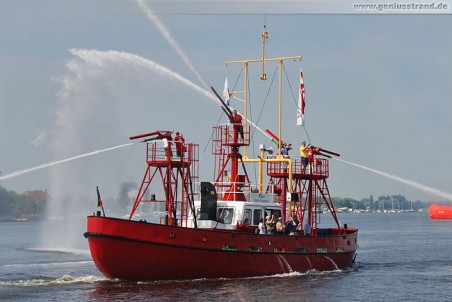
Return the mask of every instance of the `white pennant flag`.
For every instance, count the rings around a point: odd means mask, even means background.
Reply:
[[[226,76],[224,87],[223,94],[223,99],[229,107],[230,98],[229,95],[228,81]]]

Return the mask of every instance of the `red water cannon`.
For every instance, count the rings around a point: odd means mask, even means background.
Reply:
[[[129,137],[130,140],[133,140],[141,138],[149,137],[141,142],[146,142],[154,140],[163,139],[165,138],[169,140],[172,140],[172,135],[173,131],[164,131],[159,130],[155,131],[143,134],[140,134],[132,136]],[[152,136],[154,136],[155,137],[150,137]]]
[[[220,96],[214,88],[215,87],[211,87],[211,89],[216,96],[218,98],[222,105],[221,107],[224,112],[227,116],[229,120],[230,121],[232,122],[234,118],[233,115],[233,113],[229,107]]]
[[[331,158],[331,155],[335,156],[340,157],[340,154],[335,152],[324,149],[319,147],[311,146],[310,147],[308,150],[308,156],[319,155],[319,156],[323,156],[329,158]],[[329,154],[324,154],[327,153]]]

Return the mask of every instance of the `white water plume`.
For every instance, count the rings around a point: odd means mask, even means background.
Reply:
[[[56,158],[69,158],[63,162],[75,160],[64,165],[58,165],[61,161],[39,166],[39,170],[56,164],[50,172],[52,176],[52,186],[49,191],[51,200],[47,208],[47,216],[50,220],[44,227],[41,248],[77,248],[86,247],[86,240],[82,235],[86,227],[84,217],[96,209],[95,188],[98,184],[102,194],[107,214],[122,213],[130,209],[120,208],[114,199],[104,197],[117,195],[120,183],[140,180],[144,169],[144,149],[129,148],[121,152],[109,152],[95,160],[74,161],[82,156],[83,150],[99,148],[134,134],[161,129],[188,129],[184,132],[186,139],[206,137],[211,129],[202,123],[210,123],[208,119],[199,119],[205,112],[206,105],[196,101],[195,95],[201,95],[218,104],[220,103],[211,92],[198,86],[175,72],[154,62],[133,54],[123,52],[76,49],[71,49],[74,58],[67,63],[68,73],[60,80],[62,87],[57,99],[54,122],[49,126],[49,130],[37,137],[36,142],[48,145]],[[69,154],[81,154],[80,156],[70,158]]]
[[[120,183],[140,180],[144,169],[145,153],[142,148],[132,148],[119,152],[107,152],[104,156],[84,161],[74,160],[94,154],[83,154],[83,150],[99,148],[138,133],[161,129],[181,129],[190,128],[195,133],[201,133],[202,123],[194,124],[183,117],[189,112],[196,112],[186,97],[194,97],[187,93],[187,88],[214,101],[212,94],[172,71],[158,64],[135,55],[122,52],[74,49],[70,52],[75,56],[67,64],[68,72],[60,81],[62,85],[57,101],[55,112],[55,121],[49,126],[49,130],[38,138],[38,142],[48,145],[56,158],[69,158],[63,162],[73,161],[64,165],[58,165],[60,161],[38,167],[43,168],[56,165],[51,171],[52,181],[50,192],[51,200],[47,208],[47,217],[51,220],[45,226],[41,246],[47,248],[79,248],[87,244],[82,235],[86,227],[85,217],[96,209],[96,199],[95,188],[98,184],[102,194],[107,214],[128,212],[125,207],[120,208],[110,196],[117,196]],[[82,154],[81,156],[71,157],[67,154]],[[186,132],[187,140],[193,136]],[[124,147],[132,144],[126,144],[114,148]],[[180,90],[172,88],[179,86]],[[183,84],[178,86],[174,82]]]
[[[202,78],[183,51],[177,42],[172,36],[168,29],[164,25],[158,18],[151,9],[145,2],[144,0],[137,0],[139,6],[146,14],[151,22],[156,26],[163,36],[173,48],[181,58],[188,67],[195,75],[207,90],[209,89],[208,85],[204,82]]]
[[[210,90],[202,88],[175,72],[157,63],[133,54],[123,52],[113,51],[104,52],[95,50],[72,49],[71,53],[87,62],[91,63],[98,66],[102,66],[110,64],[117,60],[121,60],[135,66],[157,72],[162,76],[171,78],[183,84],[211,100],[212,101],[221,106],[221,103]],[[251,121],[247,120],[250,124],[265,136],[271,140],[272,138],[264,131]],[[74,70],[78,67],[72,64],[69,67]],[[234,108],[230,107],[232,111]]]
[[[337,158],[333,158],[339,161],[372,172],[391,179],[395,180],[399,182],[415,188],[422,191],[441,197],[447,199],[448,201],[452,201],[452,194],[446,193],[437,189],[432,188],[413,181],[405,179],[401,177],[397,176],[378,170],[367,167],[366,166],[354,163]]]
[[[169,77],[180,82],[185,85],[219,104],[221,104],[212,94],[209,90],[202,88],[175,72],[150,60],[141,57],[137,55],[124,52],[112,51],[112,50],[105,52],[104,51],[80,49],[72,49],[70,53],[84,60],[86,63],[90,63],[96,66],[100,67],[120,61],[127,64],[132,67],[137,71],[141,72],[146,71],[154,71],[165,77]],[[67,66],[72,70],[75,71],[80,65],[71,63]]]
[[[100,149],[100,146],[110,145],[131,135],[156,130],[170,129],[184,130],[184,136],[190,140],[209,136],[212,122],[207,118],[200,118],[210,116],[206,105],[196,101],[196,95],[202,95],[219,106],[219,100],[209,91],[202,88],[175,72],[154,62],[133,54],[123,52],[76,49],[71,49],[74,58],[67,63],[68,72],[61,80],[62,87],[58,96],[55,113],[55,121],[50,125],[49,130],[38,137],[37,142],[49,145],[55,158],[72,158],[69,154],[81,154],[88,149]],[[86,245],[86,241],[81,235],[85,230],[85,217],[95,209],[96,203],[95,187],[98,185],[102,193],[107,214],[127,212],[126,208],[114,208],[114,200],[104,197],[117,195],[120,183],[140,180],[144,169],[144,153],[142,148],[125,148],[122,152],[107,152],[104,156],[84,161],[73,161],[64,165],[56,165],[50,172],[52,176],[52,186],[49,191],[51,198],[47,215],[52,221],[45,226],[42,248],[79,248]]]

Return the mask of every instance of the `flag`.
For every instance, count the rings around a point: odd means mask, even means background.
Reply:
[[[305,100],[305,91],[303,74],[301,68],[300,69],[300,79],[299,92],[299,96],[297,112],[297,125],[299,125],[303,126],[304,124],[304,120]]]
[[[230,101],[229,94],[228,81],[226,76],[224,87],[223,94],[223,99],[229,107]]]
[[[102,201],[98,187],[99,186],[96,186],[98,201],[98,208],[101,208],[104,216],[105,216],[105,214]]]

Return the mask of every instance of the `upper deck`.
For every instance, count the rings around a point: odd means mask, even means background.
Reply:
[[[170,166],[176,167],[180,166],[185,168],[194,164],[198,164],[199,160],[199,145],[191,143],[183,143],[171,141],[164,143],[161,141],[155,141],[153,142],[147,142],[147,152],[146,154],[147,164],[154,167],[162,167],[172,165]]]
[[[292,176],[293,179],[314,179],[318,180],[325,179],[329,177],[329,163],[328,159],[320,158],[314,158],[310,159],[307,166],[303,168],[301,157],[297,157],[291,156]],[[267,175],[271,177],[278,178],[289,178],[289,167],[288,163],[284,162],[275,162],[267,162]],[[267,157],[270,159],[273,157]]]

